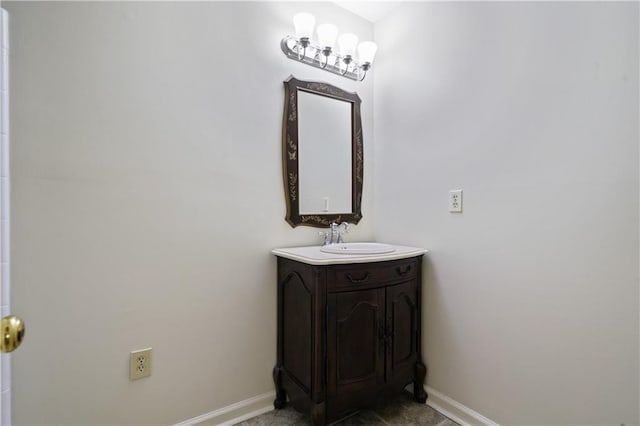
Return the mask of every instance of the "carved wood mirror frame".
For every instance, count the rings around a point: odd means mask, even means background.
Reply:
[[[346,222],[356,224],[362,219],[361,206],[363,183],[363,143],[360,104],[361,100],[356,92],[349,92],[327,83],[299,80],[291,76],[284,81],[285,91],[285,100],[283,122],[283,164],[285,195],[287,207],[286,221],[293,227],[300,225],[319,227],[327,227],[333,222],[339,223]],[[352,155],[351,176],[351,190],[352,208],[351,212],[336,213],[300,214],[299,198],[299,172],[298,155],[299,149],[298,128],[298,91],[315,94],[351,103],[351,151]]]

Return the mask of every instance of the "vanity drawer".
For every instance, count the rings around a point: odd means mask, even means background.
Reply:
[[[327,269],[327,284],[328,290],[346,290],[356,288],[366,288],[382,286],[391,282],[402,281],[415,278],[417,274],[417,260],[413,258],[393,261],[363,264],[335,265]]]

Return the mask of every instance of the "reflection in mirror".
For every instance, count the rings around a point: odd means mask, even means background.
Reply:
[[[301,91],[298,94],[298,123],[299,155],[298,162],[299,172],[300,214],[346,213],[351,211],[351,166],[352,162],[351,147],[351,104],[345,101]]]
[[[348,222],[356,224],[362,219],[361,206],[363,175],[363,147],[360,105],[361,101],[356,93],[348,92],[330,84],[299,80],[291,76],[285,82],[285,104],[283,122],[283,167],[287,208],[286,221],[294,227],[300,225],[325,227],[334,222]]]

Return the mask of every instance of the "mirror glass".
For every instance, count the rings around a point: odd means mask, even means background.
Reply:
[[[299,80],[291,76],[285,82],[285,102],[283,126],[283,166],[287,207],[286,221],[293,226],[303,225],[325,227],[334,222],[348,222],[357,224],[362,217],[361,206],[363,175],[363,147],[360,105],[361,101],[357,94],[326,83]]]
[[[352,156],[351,151],[351,104],[345,101],[301,91],[298,94],[298,121],[299,155],[298,164],[299,170],[300,214],[313,214],[342,213],[351,211],[351,173]]]

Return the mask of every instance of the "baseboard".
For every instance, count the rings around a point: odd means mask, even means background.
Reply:
[[[193,418],[179,423],[174,426],[217,425],[230,426],[269,411],[273,410],[273,401],[276,392],[271,391],[230,405]],[[498,424],[470,408],[426,385],[425,389],[428,394],[427,405],[451,419],[462,426],[499,426]]]
[[[477,412],[428,386],[425,386],[425,389],[428,394],[427,405],[451,419],[462,426],[499,426],[498,424]]]
[[[179,423],[173,426],[218,425],[229,426],[243,421],[274,409],[273,408],[273,401],[276,393],[272,391],[241,401],[196,417]]]

